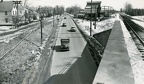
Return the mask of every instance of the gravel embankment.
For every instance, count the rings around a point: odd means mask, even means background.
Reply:
[[[28,74],[35,62],[39,60],[40,56],[41,55],[39,51],[39,47],[41,46],[41,35],[40,37],[41,33],[39,28],[38,30],[32,33],[19,44],[19,46],[18,46],[4,58],[1,60],[0,61],[0,84],[21,84],[25,76]],[[13,36],[13,39],[12,39],[8,41],[0,42],[0,56],[3,56],[4,54],[5,53],[15,45],[26,35],[32,31],[29,31],[19,34]],[[50,36],[52,29],[52,22],[44,22],[45,25],[43,29],[43,41]],[[8,37],[7,39],[11,38],[12,37]],[[55,24],[56,26],[56,23]]]

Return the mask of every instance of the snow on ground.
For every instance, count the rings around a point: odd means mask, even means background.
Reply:
[[[112,18],[98,22],[96,22],[96,28],[95,30],[93,23],[94,25],[95,22],[92,22],[92,34],[94,34],[102,32],[107,30],[112,29],[114,22],[116,18]],[[89,31],[90,33],[90,21],[85,20],[77,19],[77,22],[81,25],[83,26],[80,28],[84,28],[82,29],[86,34],[90,35]]]
[[[133,21],[143,27],[144,27],[144,16],[131,16],[132,18],[139,19],[137,20],[131,19],[133,20],[131,21]],[[142,21],[137,21],[140,20]]]
[[[23,33],[20,31],[19,31],[17,32],[16,33],[4,36],[1,36],[0,38],[0,42],[10,43],[8,42],[14,39],[14,38],[19,37],[17,36]]]
[[[0,26],[0,31],[4,31],[8,30],[13,26]]]
[[[133,21],[143,27],[144,27],[144,22],[142,21],[140,21],[132,19],[132,21]]]
[[[10,29],[12,26],[0,26],[0,33],[2,33]]]
[[[122,30],[123,30],[124,37],[126,44],[128,52],[130,59],[131,64],[133,73],[134,74],[135,84],[143,84],[144,82],[143,78],[144,80],[144,60],[143,62],[141,56],[142,56],[140,52],[138,50],[135,44],[135,43],[132,38],[125,26],[123,22],[121,21]]]
[[[144,22],[144,16],[131,16],[131,17],[136,19],[143,20]]]

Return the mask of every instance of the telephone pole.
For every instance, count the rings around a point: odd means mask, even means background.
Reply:
[[[16,19],[15,25],[15,29],[18,25],[18,17],[19,19],[18,15],[19,13],[18,9],[18,5],[21,4],[21,1],[13,1],[13,2],[16,6],[17,11],[17,15],[15,19]]]
[[[96,23],[97,17],[97,13],[96,10],[97,12],[96,8],[97,9],[95,4],[95,30],[96,28]]]
[[[54,27],[54,20],[55,8],[53,10],[53,29]]]
[[[41,32],[41,46],[42,44],[42,40],[43,38],[42,33],[43,23],[42,22],[43,18],[41,12],[41,8],[39,7],[40,20],[40,24]]]
[[[91,5],[90,18],[90,36],[92,36],[92,0],[91,1]]]

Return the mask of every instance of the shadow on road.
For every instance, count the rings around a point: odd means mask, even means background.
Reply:
[[[65,71],[60,71],[63,72],[56,75],[51,76],[44,84],[92,84],[94,78],[97,70],[97,67],[87,47],[88,47],[88,44],[87,44],[84,49],[81,55],[81,57],[77,58],[76,62],[70,67],[67,71],[63,69]],[[55,48],[59,48],[58,46]]]
[[[65,52],[69,50],[61,50],[61,45],[56,45],[56,47],[55,45],[53,49],[57,52]]]
[[[70,30],[66,30],[69,32],[75,32],[77,31]]]

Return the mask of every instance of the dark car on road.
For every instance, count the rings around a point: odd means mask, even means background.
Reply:
[[[64,23],[63,22],[62,27],[66,27],[66,23]]]
[[[76,31],[75,27],[71,27],[71,31],[74,32]]]
[[[69,38],[61,38],[61,51],[66,50],[70,51],[69,50],[69,46],[70,40]]]

